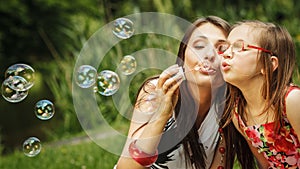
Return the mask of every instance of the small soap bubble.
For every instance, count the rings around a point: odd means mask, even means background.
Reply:
[[[39,139],[35,137],[32,137],[28,138],[28,139],[24,141],[23,146],[23,151],[25,155],[29,157],[33,157],[39,154],[41,150],[41,143]]]
[[[104,70],[100,72],[97,77],[95,90],[94,91],[99,93],[100,94],[106,96],[110,96],[117,92],[120,86],[120,81],[119,77],[115,72],[108,70]]]
[[[137,104],[139,110],[144,113],[149,114],[154,114],[152,113],[156,112],[160,105],[161,100],[160,95],[154,92],[153,92],[151,93],[150,93],[143,97],[139,103],[138,102],[138,106]]]
[[[8,78],[2,83],[1,88],[1,93],[4,99],[9,102],[14,103],[20,102],[25,99],[28,95],[28,90],[24,90],[20,91],[14,90],[11,86],[13,79],[14,78]]]
[[[123,39],[127,39],[131,37],[134,33],[134,31],[133,22],[130,20],[126,18],[119,18],[114,21],[114,23],[113,34],[119,38]]]
[[[119,67],[121,71],[124,75],[129,75],[135,72],[137,64],[135,58],[133,56],[129,55],[125,56],[124,56],[121,61]]]
[[[79,87],[84,88],[88,88],[94,85],[96,80],[97,72],[97,70],[93,67],[89,65],[83,65],[79,67],[76,73],[76,82]]]
[[[35,106],[35,113],[36,117],[42,120],[48,120],[53,117],[54,113],[55,113],[55,109],[53,103],[51,101],[47,100],[41,100],[37,102]]]
[[[30,66],[26,64],[14,64],[7,69],[5,73],[5,79],[6,79],[12,76],[19,76],[24,78],[27,82],[24,86],[24,90],[27,90],[31,88],[34,84],[35,77],[34,72],[35,72],[33,68]]]

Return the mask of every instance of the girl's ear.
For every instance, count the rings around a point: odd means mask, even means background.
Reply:
[[[278,67],[278,58],[275,56],[271,56],[270,59],[271,62],[273,67],[272,71],[275,71]],[[264,74],[265,74],[265,70],[263,69],[261,69],[261,73]]]
[[[278,67],[278,63],[279,65],[278,60],[279,59],[275,56],[271,56],[270,60],[271,60],[273,67],[273,71],[275,71]]]

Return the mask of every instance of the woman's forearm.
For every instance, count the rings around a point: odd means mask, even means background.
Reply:
[[[154,154],[156,151],[163,131],[166,123],[168,119],[168,117],[161,117],[159,118],[149,122],[146,126],[144,126],[141,132],[138,137],[134,138],[128,138],[128,139],[124,147],[124,149],[122,155],[119,159],[118,163],[117,164],[117,169],[129,169],[127,168],[134,169],[146,169],[147,167],[142,166],[133,159],[131,157],[128,150],[129,150],[129,146],[132,142],[136,140],[136,146],[142,151],[148,154]]]

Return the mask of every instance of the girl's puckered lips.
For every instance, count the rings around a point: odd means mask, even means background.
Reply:
[[[222,70],[224,71],[228,71],[230,68],[230,66],[227,62],[223,61],[222,64]]]

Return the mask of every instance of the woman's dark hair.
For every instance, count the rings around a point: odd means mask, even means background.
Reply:
[[[179,96],[178,101],[175,107],[176,129],[171,132],[167,132],[163,134],[160,143],[159,147],[162,147],[167,144],[172,144],[171,141],[180,142],[173,146],[177,147],[181,142],[183,145],[186,159],[190,159],[186,161],[186,165],[189,163],[194,165],[196,169],[202,169],[206,168],[205,163],[206,154],[202,145],[199,141],[198,129],[195,123],[195,119],[197,118],[199,107],[193,98],[191,93],[188,88],[185,80],[180,86],[179,92]],[[176,62],[179,66],[183,66],[185,57],[185,52],[189,41],[191,36],[195,29],[202,25],[206,23],[210,23],[221,29],[227,38],[230,28],[229,23],[222,19],[216,16],[208,16],[196,20],[187,30],[180,44],[179,48]],[[141,89],[148,93],[147,89],[149,89],[149,84],[151,90],[151,84],[152,83],[148,83],[159,76],[155,76],[146,80],[143,85]],[[225,84],[217,95],[224,97],[225,90]],[[180,112],[184,112],[184,114],[180,114]],[[138,104],[139,100],[136,101]],[[216,97],[217,101],[219,99]],[[219,102],[224,101],[220,100]]]
[[[188,133],[182,141],[184,148],[186,157],[189,157],[191,163],[193,163],[196,169],[205,168],[205,161],[206,155],[202,144],[199,144],[199,140],[198,129],[195,124],[190,128],[188,123],[195,122],[195,117],[197,116],[199,107],[192,97],[192,95],[188,89],[187,85],[184,81],[180,87],[180,92],[179,96],[178,103],[175,108],[175,116],[178,117],[180,110],[184,110],[184,116],[177,120],[178,129],[183,130],[190,129],[190,131],[182,133]],[[183,62],[185,58],[185,53],[187,46],[189,40],[194,30],[200,26],[206,23],[210,23],[216,26],[221,29],[226,37],[227,37],[229,33],[230,27],[229,23],[222,19],[218,17],[214,16],[208,16],[199,19],[195,21],[191,27],[187,30],[185,35],[182,40],[179,48],[177,61],[176,62],[179,66],[183,66]],[[223,94],[219,95],[224,96],[224,91],[225,90],[220,90]],[[218,97],[215,98],[218,99]]]

